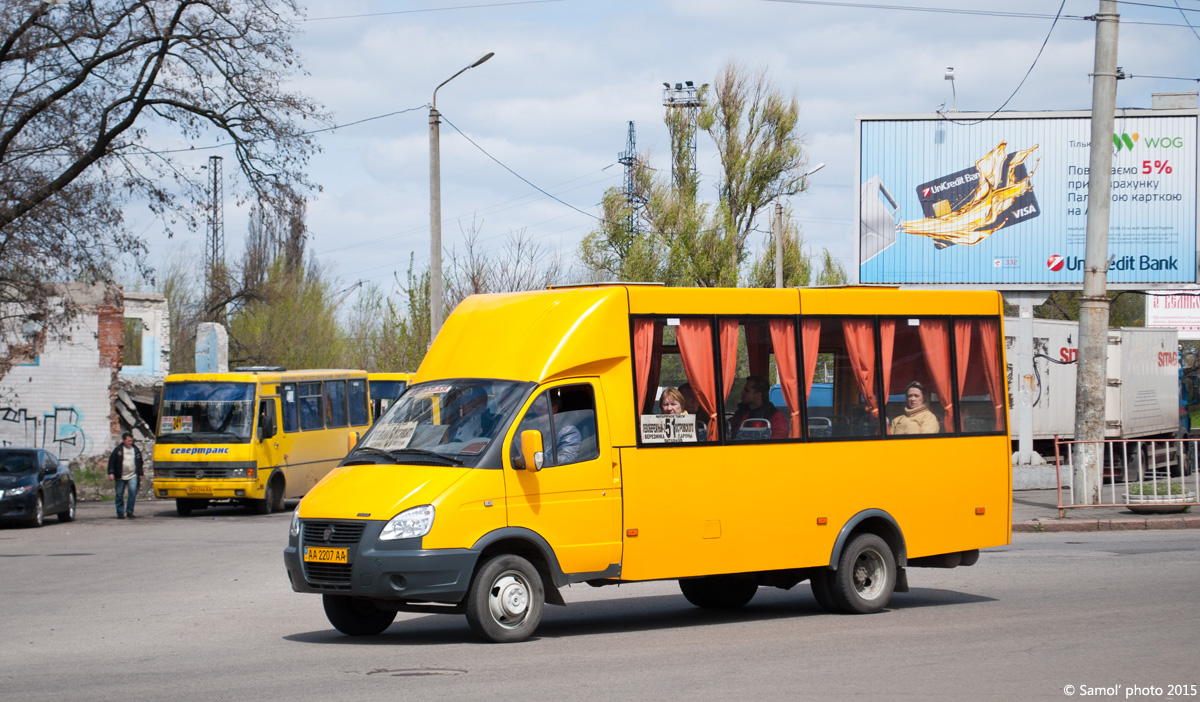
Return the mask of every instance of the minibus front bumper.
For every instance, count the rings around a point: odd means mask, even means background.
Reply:
[[[459,603],[465,598],[479,553],[469,549],[421,549],[421,538],[384,541],[377,539],[385,522],[345,520],[301,520],[300,535],[291,535],[283,557],[293,591],[305,593],[323,593],[410,602]],[[330,560],[321,562],[305,561],[305,550],[321,549]]]
[[[265,491],[264,486],[255,479],[187,480],[155,477],[153,485],[155,494],[158,498],[224,499],[236,499],[251,498],[262,499]]]

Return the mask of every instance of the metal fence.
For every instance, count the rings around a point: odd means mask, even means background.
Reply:
[[[1059,510],[1098,507],[1127,507],[1136,512],[1157,512],[1180,511],[1188,505],[1199,505],[1200,483],[1200,438],[1159,439],[1155,440],[1114,439],[1092,442],[1059,440],[1055,438],[1055,458]],[[1103,473],[1100,489],[1100,504],[1075,504],[1073,490],[1074,475],[1069,462],[1072,445],[1085,443],[1100,444],[1104,458]]]

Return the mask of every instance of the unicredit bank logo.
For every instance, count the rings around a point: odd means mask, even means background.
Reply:
[[[1065,262],[1063,257],[1056,254],[1049,257],[1047,261],[1047,267],[1052,271],[1056,272],[1062,270]]]

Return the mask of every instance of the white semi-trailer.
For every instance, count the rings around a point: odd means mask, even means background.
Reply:
[[[1173,329],[1119,327],[1110,329],[1108,336],[1106,414],[1106,437],[1112,439],[1167,438],[1175,436],[1179,429],[1179,365],[1177,331]],[[1032,390],[1033,439],[1042,455],[1054,449],[1043,442],[1054,438],[1071,439],[1074,435],[1078,341],[1078,322],[1037,319],[1033,321],[1035,375]],[[1013,409],[1012,436],[1017,439],[1019,404],[1010,396],[1010,405]],[[1012,335],[1017,328],[1017,319],[1006,319],[1006,331]],[[1011,359],[1015,337],[1006,335],[1006,345]],[[1010,395],[1015,386],[1011,363],[1008,368]]]

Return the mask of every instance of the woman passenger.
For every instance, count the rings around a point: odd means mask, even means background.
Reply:
[[[665,415],[686,415],[691,414],[688,410],[686,398],[680,389],[669,387],[664,389],[660,398],[660,405],[661,413]],[[706,428],[697,416],[696,427],[697,441],[706,441]]]
[[[938,421],[936,417],[928,408],[924,386],[920,382],[914,381],[906,387],[906,400],[905,413],[896,417],[891,420],[892,433],[896,435],[911,434],[936,434],[939,430]]]

